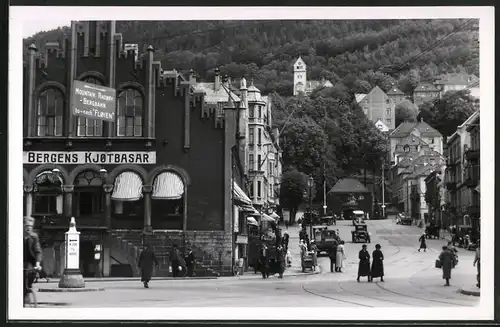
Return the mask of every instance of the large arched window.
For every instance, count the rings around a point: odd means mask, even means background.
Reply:
[[[63,130],[63,114],[64,98],[62,93],[60,90],[53,88],[49,88],[40,93],[37,100],[37,117],[36,121],[37,127],[37,136],[62,136]]]
[[[159,229],[183,229],[183,219],[185,208],[184,209],[185,186],[181,177],[173,171],[165,171],[154,177],[151,206],[152,218],[152,227]]]
[[[75,199],[73,207],[74,215],[78,217],[100,216],[103,212],[104,208],[104,195],[102,186],[103,182],[99,174],[99,173],[89,170],[80,173],[77,176],[74,183],[74,195]]]
[[[140,92],[132,88],[128,88],[121,91],[118,97],[117,114],[118,117],[117,122],[117,136],[139,137],[143,135],[143,98]]]
[[[84,117],[78,117],[77,122],[77,136],[103,136],[103,121]],[[93,77],[88,77],[82,80],[85,82],[97,85],[104,85],[101,81]]]
[[[63,181],[61,176],[50,171],[43,171],[37,175],[34,181],[34,190],[33,216],[48,216],[59,215],[63,213],[63,200],[62,189]]]

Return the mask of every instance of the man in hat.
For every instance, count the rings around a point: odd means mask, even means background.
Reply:
[[[40,264],[42,260],[42,252],[40,243],[38,235],[33,231],[34,219],[31,217],[24,217],[24,252],[23,256],[24,278],[24,284],[23,282],[24,290],[24,298],[25,300],[31,289],[36,273],[32,270],[40,270],[41,268]]]
[[[195,259],[194,254],[191,248],[192,247],[188,247],[188,253],[185,260],[187,269],[187,276],[190,277],[194,277]]]

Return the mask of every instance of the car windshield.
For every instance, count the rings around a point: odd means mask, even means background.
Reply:
[[[336,234],[335,231],[324,231],[323,233],[323,237],[328,239],[333,238],[334,238]]]

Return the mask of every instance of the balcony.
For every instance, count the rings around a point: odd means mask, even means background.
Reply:
[[[476,161],[478,160],[480,155],[480,151],[475,149],[470,149],[465,152],[465,157],[467,161]]]

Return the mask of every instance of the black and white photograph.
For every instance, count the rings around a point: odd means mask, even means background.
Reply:
[[[494,8],[484,7],[197,7],[36,7],[11,7],[9,59],[9,116],[8,319],[39,320],[224,320],[317,320],[480,320],[493,319],[494,275]]]

